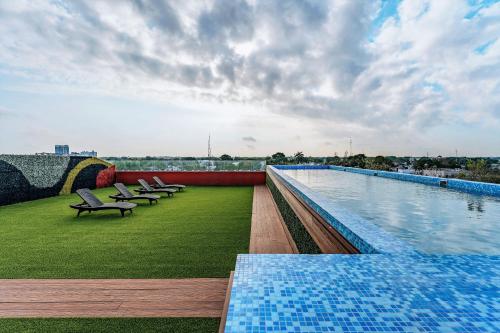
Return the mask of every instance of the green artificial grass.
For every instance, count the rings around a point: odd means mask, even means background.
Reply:
[[[7,332],[29,333],[40,332],[49,332],[53,333],[64,332],[91,332],[95,333],[102,332],[110,333],[117,332],[142,332],[146,333],[153,332],[169,332],[184,333],[198,332],[202,333],[217,332],[219,323],[219,319],[211,318],[67,318],[63,318],[52,319],[44,318],[36,319],[31,318],[27,319],[0,319],[0,333]]]
[[[200,277],[227,277],[234,268],[237,253],[248,253],[253,187],[189,187],[185,192],[177,193],[172,199],[162,198],[157,205],[150,206],[146,201],[134,209],[134,213],[122,218],[118,211],[101,211],[90,214],[84,213],[77,219],[75,210],[69,208],[69,204],[82,202],[75,194],[55,197],[0,207],[0,278],[177,278]],[[103,202],[112,202],[107,196],[116,192],[112,187],[93,191]]]

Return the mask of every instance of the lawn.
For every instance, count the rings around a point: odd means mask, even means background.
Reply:
[[[200,277],[227,277],[234,266],[237,253],[248,253],[253,187],[189,187],[185,192],[177,193],[173,199],[162,198],[158,205],[140,204],[132,215],[121,218],[119,212],[107,211],[84,213],[76,219],[76,211],[67,207],[71,203],[78,203],[82,201],[75,195],[61,196],[0,207],[0,278],[177,278]],[[114,189],[108,188],[93,191],[101,200],[110,202],[108,195],[116,193]]]

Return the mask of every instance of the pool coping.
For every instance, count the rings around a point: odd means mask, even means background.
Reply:
[[[379,170],[355,168],[353,167],[345,167],[333,165],[326,165],[324,169],[332,169],[332,170],[349,172],[398,180],[424,184],[432,186],[443,187],[454,190],[481,195],[486,195],[500,197],[500,184],[489,183],[450,178],[436,177],[419,175]],[[278,166],[278,168],[286,168],[290,166]]]

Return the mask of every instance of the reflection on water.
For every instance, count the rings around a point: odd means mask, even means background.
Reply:
[[[468,199],[467,197],[467,206],[469,211],[473,211],[484,212],[483,207],[483,202],[482,197],[478,197],[474,198],[469,197]]]
[[[333,170],[284,170],[285,173],[311,188],[321,193],[337,204],[407,241],[421,251],[428,253],[467,253],[500,254],[500,198],[481,196],[420,184]]]

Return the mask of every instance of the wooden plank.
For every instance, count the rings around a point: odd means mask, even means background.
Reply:
[[[254,187],[250,244],[249,253],[272,254],[287,254],[298,253],[295,244],[289,235],[287,236],[288,231],[276,206],[269,190],[266,185],[258,185]]]
[[[227,288],[225,300],[220,322],[219,329],[219,333],[224,333],[225,329],[226,321],[229,308],[230,298],[231,292],[234,276],[234,271],[231,271],[228,286]]]
[[[207,278],[203,279],[103,279],[74,280],[70,279],[21,279],[17,280],[5,279],[0,279],[0,317],[220,317],[224,306],[229,279],[219,278]]]
[[[323,253],[328,253],[332,254],[337,253],[342,253],[346,254],[353,253],[358,253],[360,252],[344,238],[330,225],[283,184],[276,176],[269,172],[268,175],[291,207],[294,212]]]

